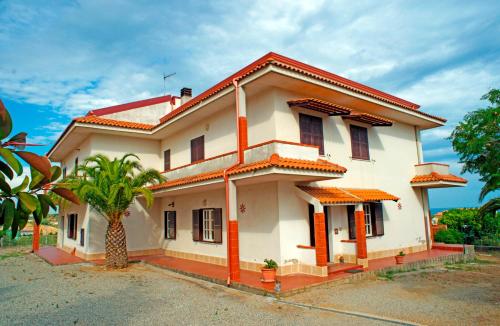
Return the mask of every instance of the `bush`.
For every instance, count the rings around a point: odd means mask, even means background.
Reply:
[[[447,244],[462,244],[464,239],[464,235],[456,230],[452,229],[447,229],[449,230],[439,230],[435,235],[434,240],[437,242],[443,242]]]

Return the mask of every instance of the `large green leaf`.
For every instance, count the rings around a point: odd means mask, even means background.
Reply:
[[[51,164],[47,157],[37,155],[37,154],[25,151],[15,151],[14,153],[18,155],[20,157],[30,165],[36,169],[46,177],[50,179],[52,174],[51,171]]]
[[[28,193],[24,192],[21,192],[17,194],[20,201],[26,210],[31,213],[32,212],[36,209],[37,205],[37,198],[32,195]]]
[[[13,143],[24,144],[26,143],[27,133],[25,132],[21,132],[12,137],[8,140],[9,144],[11,142]],[[25,150],[23,149],[27,146],[23,145],[15,145],[18,150]]]
[[[23,171],[23,169],[21,163],[17,160],[9,149],[0,147],[0,155],[7,163],[16,173],[17,175],[21,175]]]
[[[18,210],[14,210],[14,216],[11,227],[11,237],[13,240],[16,236],[18,231],[20,215]]]
[[[39,171],[32,167],[30,167],[31,175],[31,181],[29,186],[30,190],[34,189],[43,184],[43,180],[48,181],[43,174],[42,175]]]
[[[56,181],[61,175],[62,173],[62,169],[58,166],[52,166],[51,169],[52,176],[50,180],[52,182]]]
[[[71,190],[64,188],[55,188],[51,190],[58,195],[78,205],[80,204],[80,202],[78,198]]]
[[[53,209],[56,210],[57,208],[57,206],[55,205],[50,197],[51,196],[49,196],[45,194],[38,194],[37,196],[40,201],[45,203]]]
[[[9,165],[4,162],[0,160],[0,172],[1,172],[5,175],[10,179],[12,179],[14,175],[13,171],[12,170],[9,166]]]
[[[0,178],[0,190],[7,194],[8,195],[10,195],[12,191],[10,185],[2,178]]]
[[[23,181],[19,186],[12,188],[11,194],[17,194],[17,193],[26,189],[30,181],[29,177],[27,176],[26,175]]]
[[[10,228],[12,224],[14,218],[15,212],[15,206],[14,202],[10,199],[5,199],[2,204],[2,212],[4,219],[3,230],[6,230]]]
[[[1,100],[0,101],[0,140],[4,139],[9,135],[12,130],[12,120],[10,115],[6,108]]]
[[[41,197],[41,195],[37,195],[39,204],[40,206],[40,212],[43,217],[47,217],[49,210],[50,209],[49,204],[45,199],[44,197]]]

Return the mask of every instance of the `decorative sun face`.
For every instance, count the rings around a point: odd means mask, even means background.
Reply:
[[[246,212],[246,208],[245,204],[241,203],[239,208],[241,213],[245,213]]]

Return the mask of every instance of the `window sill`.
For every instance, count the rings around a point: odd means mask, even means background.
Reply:
[[[315,247],[313,246],[301,245],[297,245],[297,248],[304,249],[315,249]]]
[[[342,243],[355,243],[357,242],[356,239],[351,239],[347,240],[341,240]]]
[[[375,162],[373,161],[369,158],[368,159],[362,158],[352,157],[352,156],[350,157],[351,159],[352,160],[366,162]]]
[[[358,241],[355,239],[350,239],[348,240],[342,240],[339,242],[346,243],[355,243]],[[384,235],[378,235],[376,236],[367,236],[366,238],[367,240],[370,239],[382,237]]]

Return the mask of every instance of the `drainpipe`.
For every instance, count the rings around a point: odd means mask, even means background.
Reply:
[[[227,286],[231,286],[231,277],[230,273],[231,269],[231,264],[229,235],[230,213],[230,202],[229,183],[229,179],[228,172],[244,162],[244,150],[241,145],[240,136],[240,125],[239,120],[240,116],[239,105],[239,96],[238,83],[236,79],[232,80],[235,90],[236,117],[236,123],[237,145],[237,161],[232,165],[224,170],[223,174],[225,186],[225,194],[226,216],[226,231],[227,253]]]

